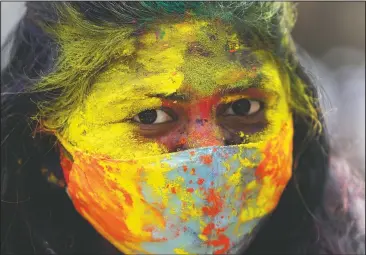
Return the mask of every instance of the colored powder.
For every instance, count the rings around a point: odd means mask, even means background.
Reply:
[[[183,249],[177,248],[173,250],[175,251],[174,252],[177,254],[190,254]]]
[[[197,182],[198,185],[202,185],[203,184],[205,180],[201,178],[199,178]]]
[[[202,209],[203,213],[209,216],[211,216],[213,217],[220,213],[222,209],[223,205],[223,201],[219,194],[213,189],[208,189],[207,200],[207,201],[209,204],[209,206],[204,206]]]
[[[210,155],[204,155],[200,157],[200,158],[202,162],[203,163],[208,165],[212,163],[212,156]]]

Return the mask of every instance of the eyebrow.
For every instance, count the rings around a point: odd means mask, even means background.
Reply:
[[[234,87],[229,85],[221,89],[219,93],[220,95],[233,94],[243,92],[248,89],[253,88],[263,89],[263,83],[262,83],[265,78],[261,75],[257,75],[257,76],[250,79],[244,84],[240,86],[237,86],[237,85]]]
[[[248,87],[241,87],[231,88],[225,89],[219,92],[219,95],[222,97],[243,93],[248,93],[250,89],[257,89],[260,91],[259,94],[260,95],[264,93],[264,95],[271,95],[277,99],[278,99],[279,95],[279,93],[275,90],[266,87],[260,86],[252,86]],[[257,94],[256,92],[255,94]]]
[[[251,78],[247,81],[241,86],[230,87],[230,85],[224,87],[219,90],[218,94],[219,96],[232,95],[232,94],[243,93],[247,91],[249,89],[260,89],[266,92],[276,95],[279,93],[272,89],[263,86],[263,80],[264,82],[267,78],[260,74],[255,77]],[[145,96],[159,98],[167,100],[174,101],[186,102],[190,100],[192,98],[189,95],[176,92],[170,94],[156,93],[158,94],[148,94]]]
[[[155,97],[168,100],[175,101],[187,101],[191,98],[188,95],[182,94],[175,92],[171,94],[149,94],[146,96],[151,97]]]

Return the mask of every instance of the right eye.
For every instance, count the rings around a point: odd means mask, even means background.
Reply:
[[[244,99],[240,99],[232,103],[229,108],[228,108],[224,114],[227,115],[247,116],[253,115],[261,110],[262,110],[263,106],[261,102],[257,100]]]
[[[165,111],[159,109],[157,110],[146,110],[140,113],[133,117],[133,120],[139,123],[144,124],[151,125],[164,123],[172,121],[173,119],[170,115],[165,112]]]

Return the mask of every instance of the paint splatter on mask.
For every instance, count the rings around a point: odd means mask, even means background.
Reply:
[[[283,123],[279,132],[260,144],[245,144],[230,146],[217,146],[193,149],[180,152],[129,160],[116,160],[104,156],[90,155],[79,150],[59,137],[63,147],[72,155],[72,161],[62,152],[61,159],[69,195],[79,213],[89,221],[101,234],[121,251],[127,254],[145,253],[160,254],[220,254],[235,253],[244,246],[247,246],[254,235],[256,228],[276,206],[283,191],[291,176],[292,162],[292,137],[293,133],[292,120]]]

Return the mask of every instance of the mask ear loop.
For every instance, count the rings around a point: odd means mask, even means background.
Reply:
[[[65,191],[70,200],[72,200],[72,199],[68,191],[68,187],[66,184],[65,189]]]

